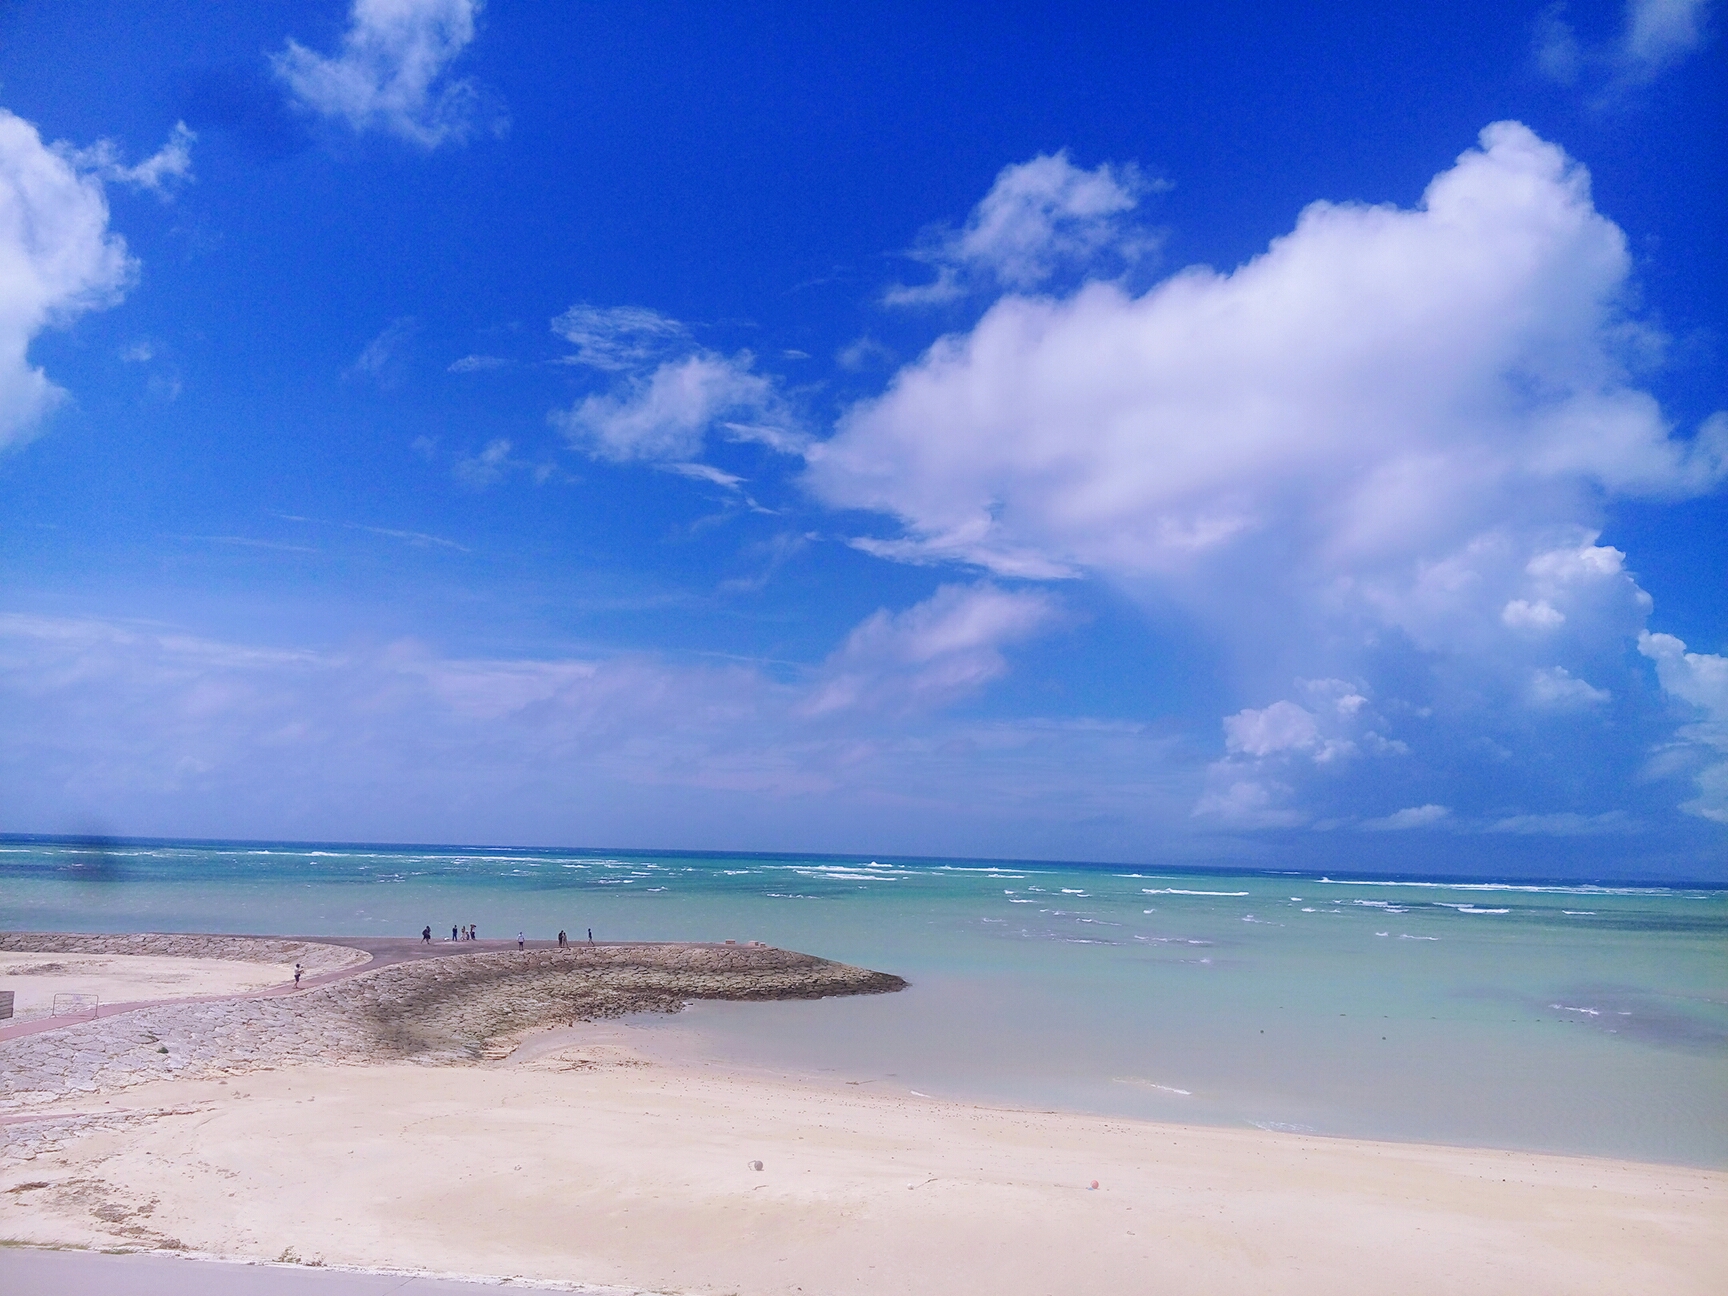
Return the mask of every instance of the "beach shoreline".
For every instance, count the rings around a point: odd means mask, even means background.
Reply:
[[[20,1244],[190,1252],[215,1257],[578,1283],[627,1291],[776,1293],[1118,1290],[1331,1292],[1372,1284],[1406,1292],[1710,1292],[1722,1268],[1728,1175],[1667,1166],[1141,1122],[970,1105],[797,1076],[746,1075],[716,1067],[666,1065],[631,1055],[618,1026],[514,1062],[431,1069],[402,1065],[285,1068],[224,1080],[164,1080],[110,1099],[79,1138],[0,1171],[0,1236]]]
[[[20,1093],[16,1059],[57,1033],[0,1043],[0,1070],[12,1091],[0,1100],[0,1239],[15,1245],[116,1249],[578,1284],[622,1290],[751,1293],[1124,1290],[1328,1292],[1377,1285],[1406,1292],[1708,1292],[1728,1262],[1728,1173],[1631,1161],[1156,1122],[929,1097],[875,1074],[814,1074],[732,1064],[706,1055],[692,1037],[640,1026],[596,999],[591,1021],[519,1024],[505,1049],[419,1052],[326,1039],[324,1053],[209,1054],[196,1066],[191,1031],[213,1005],[163,1005],[61,1030],[88,1055],[101,1032],[137,1031],[177,1013],[188,1023],[167,1054],[133,1051],[143,1070]],[[531,961],[559,956],[510,948],[463,963],[440,959],[349,972],[349,989],[461,969],[533,987]],[[228,1001],[234,1014],[284,1006],[282,996]],[[285,997],[311,1004],[341,991],[337,984]],[[150,1062],[182,1051],[188,1064],[170,1073]]]

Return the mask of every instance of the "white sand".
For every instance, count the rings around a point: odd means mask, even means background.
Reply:
[[[164,1081],[64,1109],[152,1113],[0,1171],[0,1238],[85,1246],[181,1244],[204,1253],[613,1284],[627,1289],[716,1293],[1296,1293],[1716,1293],[1728,1268],[1728,1174],[1686,1168],[1205,1128],[966,1106],[853,1085],[644,1060],[629,1027],[615,1025],[544,1037],[507,1064],[481,1067],[299,1067],[217,1081]]]
[[[294,963],[262,963],[212,958],[106,954],[0,952],[0,990],[15,992],[14,1019],[22,1021],[50,1015],[55,996],[79,995],[96,996],[102,1004],[241,994],[292,981]],[[64,1003],[63,1010],[72,1010],[72,1003]]]

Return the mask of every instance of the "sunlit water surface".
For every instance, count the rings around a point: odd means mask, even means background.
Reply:
[[[482,936],[550,937],[560,928],[599,939],[756,939],[904,975],[913,985],[901,995],[787,1004],[697,1004],[675,1021],[718,1057],[900,1085],[922,1093],[1162,1119],[1728,1165],[1728,891],[1677,888],[1471,883],[1046,864],[625,852],[231,844],[76,844],[0,840],[0,929],[404,935],[476,922]]]

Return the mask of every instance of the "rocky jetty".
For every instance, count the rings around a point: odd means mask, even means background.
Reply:
[[[694,999],[777,1000],[894,992],[907,984],[899,977],[762,945],[642,944],[488,951],[393,964],[293,994],[162,1004],[0,1042],[0,1115],[162,1079],[223,1076],[259,1069],[313,1063],[344,1065],[403,1060],[432,1065],[472,1064],[505,1057],[524,1033],[537,1027],[646,1011],[675,1012]],[[233,940],[242,938],[145,938],[139,940]]]

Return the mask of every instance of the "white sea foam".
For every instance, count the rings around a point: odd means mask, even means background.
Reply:
[[[1270,1132],[1299,1133],[1314,1133],[1318,1131],[1312,1126],[1302,1124],[1274,1121],[1251,1121],[1252,1125],[1262,1130]]]
[[[1413,935],[1406,933],[1401,933],[1399,939],[1404,940],[1438,941],[1442,938],[1436,936],[1420,935]]]
[[[1318,881],[1323,884],[1346,886],[1423,888],[1456,891],[1505,891],[1526,893],[1673,897],[1693,899],[1710,899],[1709,895],[1700,892],[1682,891],[1660,886],[1642,887],[1608,887],[1593,885],[1546,885],[1497,882],[1481,883],[1464,883],[1419,881],[1334,879],[1323,875]]]
[[[1459,913],[1480,914],[1506,914],[1510,912],[1508,908],[1481,908],[1468,903],[1444,902],[1435,901],[1436,906],[1452,908]]]
[[[1581,911],[1563,910],[1562,913],[1568,916],[1595,916],[1596,911]]]
[[[1177,888],[1154,889],[1142,888],[1142,894],[1157,895],[1161,894],[1220,897],[1247,897],[1251,892],[1243,891],[1222,892],[1218,891],[1192,890]]]
[[[1138,1077],[1113,1077],[1113,1082],[1121,1084],[1152,1089],[1181,1096],[1192,1096],[1192,1091],[1186,1089],[1154,1082]]]
[[[1601,1015],[1601,1010],[1589,1007],[1575,1007],[1551,1002],[1550,1009],[1581,1014],[1596,1017]]]

